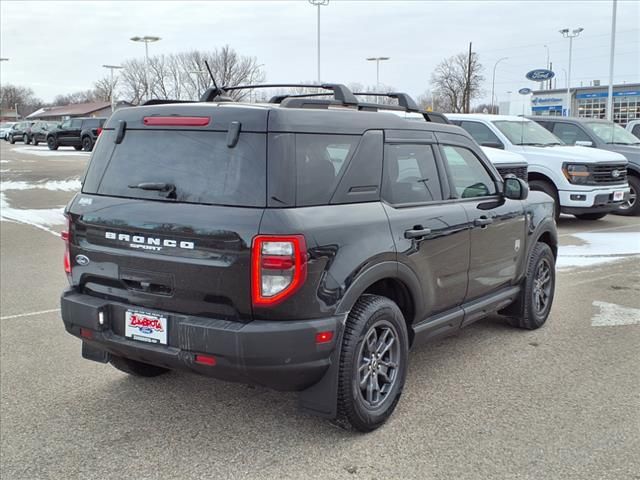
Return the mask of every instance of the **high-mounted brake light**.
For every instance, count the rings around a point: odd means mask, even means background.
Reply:
[[[67,230],[61,232],[61,237],[65,244],[65,250],[63,263],[64,265],[64,269],[65,273],[69,276],[71,275],[71,269],[70,250],[69,246],[70,242],[71,220],[69,216],[67,216]]]
[[[251,288],[253,305],[258,306],[271,306],[281,302],[297,291],[306,279],[307,269],[307,256],[306,243],[303,235],[258,235],[253,239],[252,254]]]
[[[143,120],[144,125],[149,126],[207,126],[210,122],[211,118],[209,117],[179,116],[154,116],[150,117],[144,117]]]

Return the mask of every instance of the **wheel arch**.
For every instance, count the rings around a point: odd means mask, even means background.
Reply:
[[[535,172],[528,172],[528,182],[535,181],[543,181],[548,183],[557,191],[558,189],[555,183],[552,178],[543,173],[537,172],[533,171]]]

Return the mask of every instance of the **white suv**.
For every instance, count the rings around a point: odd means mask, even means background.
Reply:
[[[538,124],[523,117],[479,114],[446,114],[451,122],[462,127],[481,145],[521,154],[528,161],[528,181],[531,189],[545,192],[554,198],[556,203],[556,219],[562,213],[573,214],[579,219],[596,220],[617,209],[629,197],[629,188],[626,178],[626,167],[628,162],[624,156],[613,152],[577,146],[568,146],[546,129]]]

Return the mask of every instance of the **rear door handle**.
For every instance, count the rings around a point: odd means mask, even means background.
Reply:
[[[417,226],[412,229],[404,231],[404,237],[407,239],[413,239],[422,237],[431,233],[431,229],[427,228],[423,228],[419,226]]]
[[[485,227],[493,223],[493,218],[481,217],[480,218],[476,218],[474,221],[474,225],[476,226]]]

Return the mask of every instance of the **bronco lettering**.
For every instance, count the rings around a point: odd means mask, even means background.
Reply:
[[[193,250],[195,247],[195,243],[190,241],[180,241],[172,239],[162,239],[155,237],[145,237],[141,235],[132,235],[107,231],[105,234],[105,238],[111,240],[118,240],[130,243],[129,247],[136,248],[142,248],[148,250],[158,251],[162,249],[161,245],[165,247],[187,249]]]

